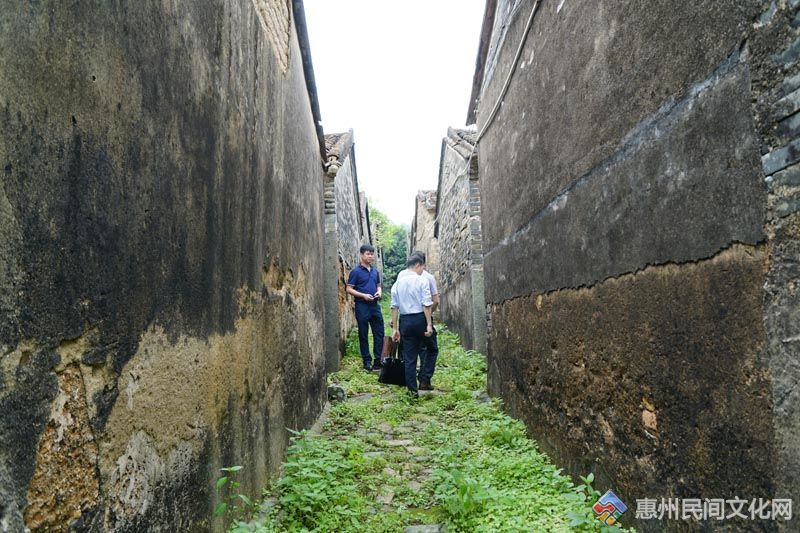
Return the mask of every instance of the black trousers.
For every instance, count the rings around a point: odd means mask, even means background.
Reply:
[[[422,347],[426,340],[425,333],[427,326],[427,322],[424,313],[401,315],[399,327],[401,338],[401,350],[405,368],[405,375],[406,385],[409,390],[414,391],[418,391],[417,376],[417,359],[419,358]]]
[[[420,381],[430,383],[435,370],[436,362],[439,354],[437,334],[434,326],[432,335],[429,337],[423,337],[423,342],[420,355],[420,367],[418,376]]]
[[[369,345],[369,330],[372,329],[373,341],[373,349],[374,359],[379,360],[383,348],[384,330],[384,322],[380,307],[377,303],[356,302],[355,313],[358,329],[360,353],[362,357],[364,365],[367,366],[371,364]]]

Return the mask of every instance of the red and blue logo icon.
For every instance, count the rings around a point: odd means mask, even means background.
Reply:
[[[593,506],[593,510],[600,521],[610,526],[616,524],[620,516],[628,510],[627,506],[609,489]]]

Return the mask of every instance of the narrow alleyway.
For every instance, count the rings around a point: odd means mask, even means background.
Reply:
[[[242,531],[389,532],[600,531],[604,517],[644,531],[800,531],[800,52],[800,0],[722,0],[707,2],[600,2],[595,10],[578,1],[505,0],[393,3],[287,0],[130,2],[3,2],[0,19],[0,532]],[[357,270],[365,244],[377,251],[362,300],[371,301],[374,265],[386,292],[412,252],[419,251],[437,284],[442,353],[431,391],[416,399],[364,372],[349,333],[357,322],[349,275]]]
[[[351,334],[341,371],[329,376],[329,384],[341,386],[348,398],[333,403],[311,431],[298,434],[283,466],[283,477],[264,490],[264,501],[252,507],[258,510],[249,515],[246,508],[230,514],[232,531],[307,531],[398,532],[415,533],[449,531],[620,531],[616,528],[603,528],[591,513],[591,505],[599,495],[588,486],[575,487],[525,435],[523,424],[504,415],[497,402],[485,395],[485,357],[481,354],[463,350],[456,335],[439,326],[440,355],[434,380],[435,392],[422,391],[419,400],[411,400],[400,387],[378,384],[376,374],[362,371],[356,338]],[[237,499],[223,490],[223,497]]]

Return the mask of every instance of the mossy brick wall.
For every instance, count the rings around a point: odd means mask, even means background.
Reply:
[[[225,2],[212,0],[201,2],[3,2],[0,11],[0,316],[0,523],[13,532],[28,528],[124,531],[212,529],[211,514],[215,500],[213,485],[221,466],[244,463],[243,488],[253,496],[279,465],[288,439],[287,429],[309,426],[324,403],[324,359],[322,343],[322,164],[290,2]]]

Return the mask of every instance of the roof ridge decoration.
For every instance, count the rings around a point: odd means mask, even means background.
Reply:
[[[354,142],[354,137],[353,130],[351,129],[346,132],[341,133],[325,134],[324,136],[327,159],[329,162],[331,158],[334,157],[341,162],[348,156],[352,149]]]
[[[449,127],[447,131],[447,136],[444,140],[447,145],[454,150],[466,160],[468,160],[474,151],[477,137],[477,132],[472,130],[460,129]]]

